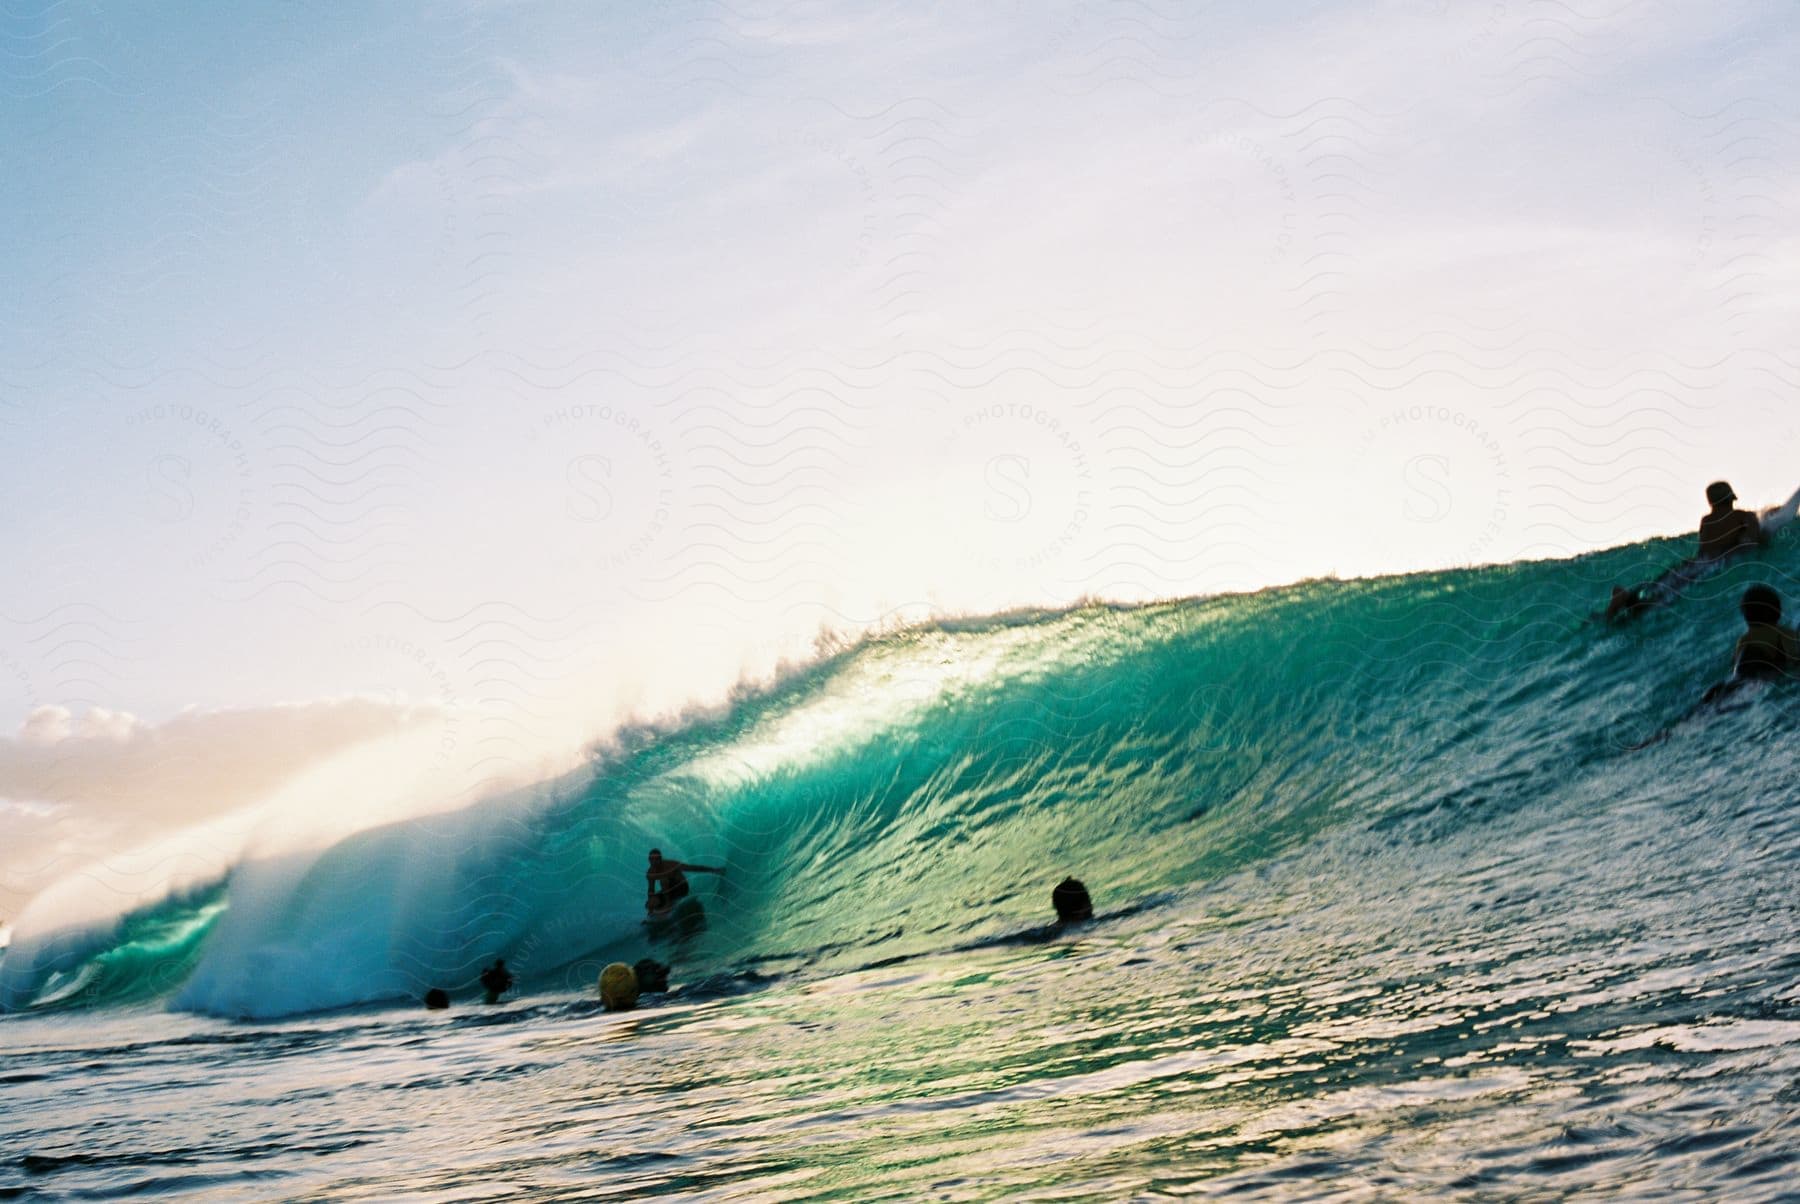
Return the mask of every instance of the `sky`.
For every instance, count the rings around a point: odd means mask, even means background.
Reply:
[[[0,622],[0,917],[55,877],[165,831],[235,813],[360,741],[477,749],[515,769],[635,716],[707,701],[836,635],[942,614],[1239,590],[1298,580],[1575,554],[1694,526],[1707,480],[1729,476],[1747,505],[1775,504],[1800,484],[1800,89],[1792,72],[1800,21],[1783,3],[1509,0],[1249,5],[1001,0],[986,5],[464,2],[237,6],[25,1],[0,12],[0,552],[11,567]]]

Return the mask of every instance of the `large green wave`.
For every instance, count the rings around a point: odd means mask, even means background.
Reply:
[[[1380,881],[1383,853],[1529,806],[1627,789],[1647,756],[1675,789],[1719,789],[1701,767],[1663,749],[1629,750],[1676,718],[1726,668],[1742,586],[1766,579],[1794,595],[1796,544],[1790,539],[1694,586],[1678,604],[1616,629],[1591,618],[1611,583],[1643,579],[1684,552],[1681,541],[1657,541],[1582,558],[1351,582],[1319,581],[1248,595],[949,621],[873,637],[703,719],[624,732],[590,770],[461,812],[363,832],[303,861],[242,864],[219,886],[162,901],[104,929],[18,942],[0,963],[0,1002],[11,1008],[107,1003],[165,993],[178,1005],[223,1014],[267,1015],[414,996],[433,984],[467,990],[485,961],[503,955],[528,982],[586,984],[604,959],[671,954],[690,972],[737,967],[825,967],[959,945],[1043,921],[1051,885],[1070,872],[1090,883],[1104,911],[1154,901],[1255,866],[1333,830],[1373,833],[1347,871]],[[727,872],[694,879],[707,926],[670,945],[641,928],[643,851],[650,845]],[[1786,725],[1792,701],[1779,692],[1764,704]]]

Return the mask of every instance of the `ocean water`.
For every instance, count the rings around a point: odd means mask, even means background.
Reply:
[[[1610,583],[1644,579],[1683,551],[1671,540],[1581,558],[1360,582],[1318,582],[1246,596],[974,619],[870,639],[700,720],[629,733],[579,774],[462,811],[365,830],[313,855],[250,863],[121,917],[60,930],[22,916],[0,974],[0,1199],[91,1199],[146,1193],[242,1199],[1163,1199],[1228,1193],[1239,1199],[1792,1199],[1800,1166],[1799,687],[1753,686],[1716,711],[1691,704],[1725,669],[1743,585],[1767,579],[1800,606],[1800,551],[1789,530],[1773,550],[1697,584],[1677,605],[1615,630],[1588,620]],[[652,936],[640,926],[644,848],[726,869],[694,880],[708,923],[686,936]],[[651,954],[673,963],[675,991],[627,1014],[600,1011],[593,984],[602,964]],[[1086,880],[1100,914],[1080,926],[1050,926],[1049,890],[1067,873]],[[496,955],[522,976],[518,994],[484,1007],[474,977]],[[453,992],[448,1012],[417,1005],[430,985]]]

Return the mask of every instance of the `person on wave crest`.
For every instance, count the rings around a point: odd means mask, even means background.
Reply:
[[[1732,692],[1749,681],[1768,680],[1800,674],[1800,636],[1792,629],[1781,625],[1782,603],[1779,594],[1767,584],[1754,584],[1745,590],[1738,606],[1747,628],[1734,647],[1732,677],[1707,689],[1702,701],[1711,702]]]
[[[1734,508],[1731,504],[1738,500],[1729,482],[1717,481],[1707,486],[1706,497],[1712,508],[1701,520],[1698,533],[1699,547],[1697,558],[1703,560],[1717,560],[1743,549],[1763,546],[1766,542],[1757,514],[1750,511]]]
[[[1756,513],[1732,507],[1738,496],[1727,481],[1715,481],[1706,488],[1706,497],[1712,509],[1700,521],[1696,555],[1680,563],[1654,580],[1627,587],[1614,586],[1603,616],[1609,623],[1631,618],[1654,606],[1666,605],[1674,601],[1683,587],[1715,566],[1742,551],[1767,545],[1767,535]]]
[[[685,872],[723,874],[723,869],[664,859],[659,848],[649,850],[647,875],[648,890],[645,909],[652,918],[668,915],[678,901],[692,893]]]

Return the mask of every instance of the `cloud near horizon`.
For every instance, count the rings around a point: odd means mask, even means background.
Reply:
[[[0,811],[6,811],[7,849],[0,861],[0,917],[12,916],[35,893],[86,864],[124,852],[169,831],[211,820],[262,801],[303,772],[352,747],[399,736],[444,718],[443,708],[348,696],[340,699],[227,709],[187,709],[158,724],[98,706],[79,714],[62,705],[34,708],[13,736],[0,737]]]

